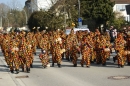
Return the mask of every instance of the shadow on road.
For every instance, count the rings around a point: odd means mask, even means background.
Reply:
[[[5,65],[0,65],[0,72],[9,72],[9,70],[7,66]]]

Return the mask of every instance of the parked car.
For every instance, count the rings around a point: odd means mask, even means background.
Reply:
[[[76,33],[76,31],[86,31],[86,29],[89,33],[91,31],[87,28],[74,28],[74,33]],[[65,32],[67,35],[70,34],[71,30],[72,29],[66,29],[66,32]]]

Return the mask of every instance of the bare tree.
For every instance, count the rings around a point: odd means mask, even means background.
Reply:
[[[17,8],[22,9],[23,8],[21,3],[17,0],[9,0],[11,1],[7,3],[8,7],[9,5],[11,9],[19,9]]]
[[[54,6],[52,5],[56,4],[57,1],[60,1],[58,0],[50,0],[51,4],[50,2],[50,6]]]
[[[8,6],[4,4],[0,4],[0,20],[1,24],[0,22],[1,25],[0,26],[5,26],[6,24],[6,27],[9,22],[7,15],[8,11],[9,11],[9,7]]]
[[[6,15],[10,8],[6,5],[4,4],[0,4],[0,15]]]

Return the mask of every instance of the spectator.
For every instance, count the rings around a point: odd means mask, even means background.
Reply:
[[[115,28],[112,33],[113,33],[114,41],[117,37],[117,30]]]
[[[114,41],[113,33],[114,27],[112,25],[109,30],[110,38],[110,42],[113,43]]]

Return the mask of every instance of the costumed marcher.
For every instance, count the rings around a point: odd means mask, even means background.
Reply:
[[[9,50],[10,42],[10,38],[9,34],[4,34],[2,38],[1,39],[1,49],[4,56],[6,62],[9,67],[10,62],[9,61]]]
[[[124,55],[126,58],[128,65],[130,65],[130,31],[128,30],[126,34],[126,38],[124,38],[126,42],[125,47],[125,51]]]
[[[70,61],[71,60],[70,57],[70,53],[71,43],[70,38],[67,34],[66,38],[65,47],[66,50],[65,54],[66,60]]]
[[[39,55],[40,61],[41,59],[42,65],[45,69],[49,63],[50,60],[47,52],[45,51],[47,50],[41,50],[41,53]]]
[[[95,46],[94,44],[95,48],[94,50],[96,51],[96,62],[97,64],[101,64],[101,55],[102,49],[100,41],[100,36],[96,35],[95,42]]]
[[[114,44],[116,52],[117,52],[117,57],[116,55],[118,62],[118,67],[121,68],[119,67],[124,67],[126,58],[124,56],[124,50],[126,41],[124,39],[122,33],[118,33],[117,38],[115,41],[115,44]]]
[[[61,67],[61,60],[62,60],[62,56],[61,56],[63,52],[65,52],[65,49],[63,49],[63,47],[62,47],[62,39],[60,37],[58,33],[55,33],[55,39],[54,40],[56,42],[52,43],[52,46],[51,47],[53,47],[53,50],[52,50],[52,65],[54,67],[54,63],[57,63],[58,67]],[[62,50],[63,49],[63,50]]]
[[[26,54],[25,59],[25,63],[24,63],[26,66],[26,70],[28,74],[30,71],[30,66],[32,65],[34,57],[33,58],[33,53],[32,49],[31,40],[30,42],[28,38],[26,38],[26,43],[25,47],[26,51],[25,49],[25,56]]]
[[[79,55],[77,54],[81,54],[78,52],[80,52],[80,48],[78,44],[78,40],[76,34],[74,34],[74,29],[72,29],[70,35],[69,34],[70,38],[70,58],[73,63],[74,67],[77,67],[77,62]]]
[[[106,40],[104,35],[102,34],[100,37],[100,46],[102,50],[101,51],[101,61],[102,65],[106,65],[106,61],[110,54],[110,50],[108,42]]]
[[[81,63],[80,61],[82,68],[84,65],[85,62],[86,64],[87,65],[85,66],[90,67],[90,51],[91,53],[90,47],[88,43],[86,43],[84,44],[82,50],[83,48],[82,53],[82,58]]]
[[[9,65],[11,73],[14,73],[14,67],[17,74],[19,73],[19,65],[20,67],[19,60],[19,56],[18,51],[19,53],[19,47],[18,49],[19,44],[13,36],[10,42],[10,44],[9,51],[10,49],[9,56],[10,65]]]
[[[30,60],[31,61],[28,57],[28,50],[30,46],[28,45],[27,44],[27,40],[25,36],[25,33],[21,33],[20,35],[21,39],[20,37],[19,51],[19,55],[21,62],[22,71],[24,72],[25,70],[28,74],[30,71],[30,66],[28,62]]]

